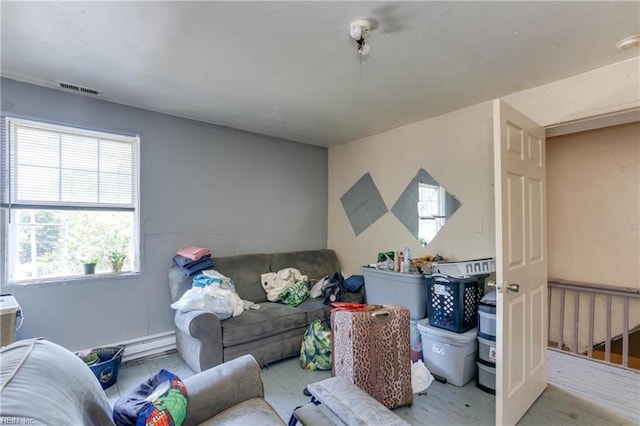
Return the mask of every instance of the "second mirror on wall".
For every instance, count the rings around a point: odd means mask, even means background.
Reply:
[[[391,211],[418,241],[424,246],[428,245],[445,225],[447,221],[462,204],[427,172],[422,167],[405,189],[392,208]]]

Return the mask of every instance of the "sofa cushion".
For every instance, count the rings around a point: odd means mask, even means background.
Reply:
[[[306,328],[306,326],[284,332],[276,335],[229,347],[224,348],[224,362],[228,361],[246,354],[251,354],[261,367],[271,363],[295,356],[299,356],[302,341]]]
[[[279,303],[264,302],[260,304],[260,309],[256,310],[250,309],[245,310],[241,315],[227,319],[221,322],[222,332],[223,347],[227,347],[237,345],[243,343],[261,339],[265,337],[279,334],[294,329],[301,327],[305,327],[307,323],[305,312],[295,308]]]
[[[297,251],[293,252],[269,254],[271,272],[278,272],[279,270],[291,267],[298,269],[303,275],[307,275],[309,279],[319,279],[323,277],[334,273],[340,271],[340,266],[334,250],[320,249],[322,250]]]
[[[322,298],[309,298],[295,308],[306,313],[308,325],[316,319],[319,319],[324,322],[330,321],[331,305],[326,305],[322,302]],[[343,301],[353,303],[365,303],[364,293],[343,292]]]
[[[266,293],[262,287],[261,282],[261,274],[270,272],[269,265],[269,257],[265,254],[246,254],[233,256],[215,258],[215,269],[224,275],[234,280],[237,292],[242,299],[258,303],[267,301]]]
[[[306,316],[308,325],[312,322],[317,319],[319,319],[324,322],[329,320],[331,307],[323,303],[321,298],[309,298],[297,307],[297,309],[304,312]]]

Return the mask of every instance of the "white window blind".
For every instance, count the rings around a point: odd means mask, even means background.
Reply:
[[[135,210],[137,194],[137,180],[136,171],[139,137],[104,133],[15,119],[7,118],[8,145],[5,154],[7,161],[3,161],[3,167],[7,169],[3,174],[10,184],[2,187],[8,189],[3,196],[3,203],[11,207],[64,208],[103,210]]]

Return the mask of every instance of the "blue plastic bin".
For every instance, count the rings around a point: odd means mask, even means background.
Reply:
[[[125,348],[124,344],[119,346],[101,347],[92,349],[91,352],[97,354],[98,358],[98,361],[90,364],[87,364],[98,380],[103,389],[106,389],[116,383],[123,353]]]

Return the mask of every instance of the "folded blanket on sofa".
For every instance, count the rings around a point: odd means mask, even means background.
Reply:
[[[214,263],[211,259],[211,255],[209,254],[198,260],[194,261],[190,259],[183,256],[179,255],[174,256],[173,260],[183,271],[186,275],[190,277],[195,275],[200,272],[214,267]]]
[[[179,266],[182,268],[188,268],[199,264],[206,261],[206,260],[211,258],[211,254],[207,255],[206,255],[201,258],[197,260],[193,260],[184,256],[180,255],[177,255],[173,257],[174,262]]]
[[[209,248],[194,246],[193,244],[192,246],[184,247],[177,250],[177,254],[192,260],[198,260],[208,255],[210,258],[211,254],[211,250]]]

